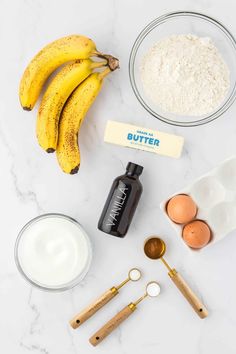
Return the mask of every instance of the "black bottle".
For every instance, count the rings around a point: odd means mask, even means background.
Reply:
[[[127,166],[125,174],[116,178],[113,183],[109,194],[101,215],[98,225],[98,229],[104,232],[121,238],[125,236],[127,232],[133,217],[143,189],[139,177],[143,171],[143,167],[139,165],[129,162]]]

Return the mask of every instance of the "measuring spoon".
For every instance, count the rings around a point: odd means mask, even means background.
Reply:
[[[145,240],[144,248],[144,252],[148,258],[155,260],[160,259],[168,269],[168,274],[173,282],[181,292],[186,299],[198,315],[202,319],[208,316],[208,312],[206,308],[197,296],[182,277],[174,268],[172,269],[163,257],[166,250],[166,246],[164,241],[160,238],[153,236]]]
[[[140,270],[136,268],[132,268],[129,272],[128,275],[127,279],[126,279],[121,283],[117,286],[114,286],[108,290],[97,299],[91,304],[78,314],[70,321],[70,325],[75,329],[77,328],[92,316],[100,309],[111,300],[119,293],[119,289],[129,282],[130,281],[137,281],[141,278],[141,274],[142,275]]]
[[[132,302],[127,306],[125,307],[119,312],[110,320],[93,335],[89,340],[90,343],[94,346],[98,345],[101,341],[102,341],[110,334],[124,321],[136,310],[138,304],[148,296],[151,297],[155,297],[159,295],[160,291],[160,286],[157,282],[153,281],[150,281],[146,286],[146,290],[143,296],[140,297],[137,301],[133,302]]]

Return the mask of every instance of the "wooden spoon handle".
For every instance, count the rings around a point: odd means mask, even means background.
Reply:
[[[118,313],[102,327],[89,339],[89,341],[94,347],[98,344],[104,339],[115,329],[125,320],[133,313],[136,308],[136,306],[132,303],[130,304],[124,308]]]
[[[113,287],[107,291],[91,304],[74,317],[70,322],[70,325],[75,329],[77,328],[88,319],[92,316],[113,298],[118,294],[118,292],[117,288]]]
[[[169,275],[172,280],[192,307],[198,315],[202,319],[208,316],[208,311],[204,305],[193,291],[178,272],[174,269],[173,270],[169,272]]]

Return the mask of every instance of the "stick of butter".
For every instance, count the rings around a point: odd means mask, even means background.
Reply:
[[[176,158],[180,158],[184,142],[184,138],[180,136],[165,133],[132,125],[109,120],[106,127],[104,139],[105,142],[119,145],[151,152]]]

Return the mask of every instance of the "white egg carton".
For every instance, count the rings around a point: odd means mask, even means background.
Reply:
[[[236,155],[226,160],[213,170],[197,179],[194,183],[171,196],[159,205],[176,231],[184,244],[188,249],[194,252],[198,252],[221,240],[230,232],[236,229]],[[183,225],[175,224],[168,216],[166,210],[166,204],[172,197],[179,194],[186,194],[191,196],[198,208],[198,212],[196,218],[205,221],[211,229],[212,233],[212,237],[209,243],[201,249],[192,249],[182,240],[182,233]]]

